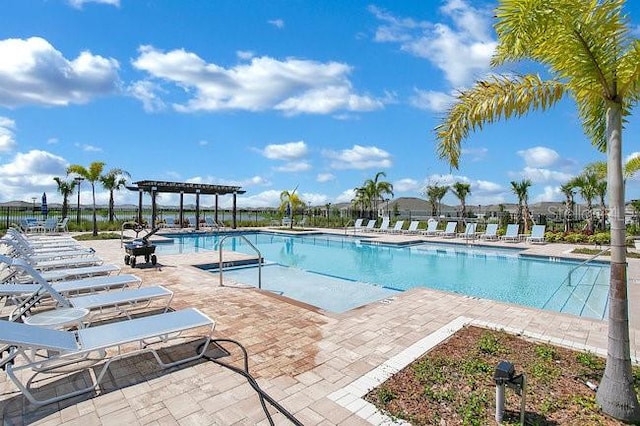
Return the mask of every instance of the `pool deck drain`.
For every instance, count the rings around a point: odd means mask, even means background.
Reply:
[[[462,316],[477,324],[493,324],[499,328],[523,331],[532,337],[576,348],[587,347],[600,354],[606,349],[607,335],[606,322],[426,289],[418,289],[399,294],[387,303],[374,303],[340,314],[313,311],[252,289],[241,289],[218,286],[218,276],[192,266],[217,261],[217,253],[160,256],[158,266],[132,269],[122,265],[123,253],[118,240],[83,242],[88,246],[92,246],[105,261],[123,266],[123,273],[134,273],[143,279],[143,286],[161,284],[174,291],[173,309],[195,306],[217,321],[215,336],[238,340],[246,346],[250,356],[250,369],[263,389],[306,425],[376,425],[375,419],[367,420],[333,400],[340,391],[406,350]],[[131,362],[114,370],[114,378],[127,377],[127,385],[115,387],[104,386],[99,392],[37,409],[29,405],[4,374],[0,374],[0,408],[4,422],[9,424],[68,425],[149,424],[268,425],[257,397],[243,378],[210,363],[204,362],[158,372],[153,369],[156,361],[134,356]],[[535,245],[506,244],[506,246],[528,248],[530,252],[549,256],[586,258],[566,253],[572,246],[559,244]],[[629,298],[632,306],[640,305],[640,259],[629,259]],[[632,358],[640,355],[640,312],[630,311],[630,338]],[[386,242],[406,241],[417,237],[392,234],[377,234],[371,237]],[[283,416],[271,409],[276,424],[289,424]],[[225,260],[243,259],[248,256],[225,252]],[[59,379],[56,384],[62,387],[68,386],[68,379]]]

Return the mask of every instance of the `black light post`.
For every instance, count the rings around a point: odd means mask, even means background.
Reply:
[[[79,176],[73,179],[76,182],[78,190],[77,209],[77,225],[80,225],[80,185],[84,178]]]

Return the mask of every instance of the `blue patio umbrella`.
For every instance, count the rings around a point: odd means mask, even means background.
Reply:
[[[44,192],[42,196],[41,208],[41,212],[43,216],[44,219],[46,220],[48,213],[48,208],[47,203],[46,192]]]

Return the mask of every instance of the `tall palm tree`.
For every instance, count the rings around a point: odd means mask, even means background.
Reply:
[[[108,172],[99,178],[104,188],[109,191],[110,198],[109,199],[108,214],[110,223],[114,221],[114,191],[118,191],[126,184],[127,180],[130,176],[128,172],[122,169],[115,168],[108,171]]]
[[[296,210],[304,209],[305,205],[304,201],[296,194],[297,187],[292,191],[285,190],[281,192],[280,197],[280,203],[279,210],[285,216],[288,212],[290,228],[291,230],[293,227],[293,219],[294,219]]]
[[[523,222],[524,234],[528,233],[528,224],[530,215],[529,211],[528,202],[528,190],[532,183],[529,179],[524,179],[519,182],[515,181],[511,181],[512,191],[518,198],[518,206],[517,221],[519,225]]]
[[[378,180],[382,177],[386,177],[386,172],[377,172],[373,179],[367,179],[363,186],[366,190],[366,193],[370,196],[372,208],[376,213],[378,210],[378,202],[383,201],[385,195],[389,195],[393,198],[393,185],[389,182]]]
[[[574,204],[574,197],[575,193],[574,190],[574,186],[569,183],[560,186],[560,190],[565,197],[565,209],[563,217],[564,227],[564,232],[570,232],[572,227],[573,212]]]
[[[471,193],[471,189],[470,184],[465,183],[461,182],[455,182],[450,188],[451,192],[459,199],[461,206],[459,216],[462,218],[463,222],[467,220],[465,218],[466,216],[466,197]]]
[[[428,200],[431,206],[431,215],[436,218],[439,214],[439,208],[441,204],[441,201],[444,197],[449,189],[448,185],[442,186],[436,184],[432,185],[428,185],[425,190],[425,194],[428,198]]]
[[[63,218],[67,217],[68,211],[68,199],[70,195],[74,192],[77,182],[74,180],[67,181],[62,179],[59,177],[54,177],[53,179],[57,184],[57,189],[59,193],[63,196],[62,213],[61,213]]]
[[[92,162],[88,168],[75,164],[70,165],[67,169],[67,174],[75,174],[90,182],[92,190],[93,225],[93,236],[98,236],[96,211],[95,192],[95,185],[101,178],[105,162]]]
[[[607,364],[595,398],[606,414],[624,421],[640,421],[640,406],[632,384],[629,335],[624,210],[624,194],[622,172],[622,116],[628,116],[640,96],[640,42],[634,37],[623,9],[624,0],[593,1],[575,0],[500,0],[495,14],[498,43],[491,65],[498,66],[506,62],[531,61],[541,63],[549,71],[550,80],[543,80],[537,75],[499,75],[477,83],[470,89],[461,92],[441,123],[436,128],[440,155],[457,168],[461,153],[461,142],[469,133],[499,119],[523,115],[533,109],[546,110],[567,95],[574,99],[586,133],[597,148],[607,152],[608,194],[611,210],[611,254]]]

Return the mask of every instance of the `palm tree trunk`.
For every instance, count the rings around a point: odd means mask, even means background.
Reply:
[[[114,195],[113,190],[110,190],[109,209],[109,221],[112,222],[114,221]]]
[[[93,230],[92,234],[94,237],[98,235],[97,228],[96,204],[95,199],[95,187],[92,181],[92,191],[93,211]]]
[[[611,103],[607,111],[607,160],[608,164],[607,185],[610,204],[611,246],[607,361],[604,374],[597,391],[596,400],[606,414],[627,422],[640,422],[640,408],[637,397],[634,391],[630,355],[629,324],[629,313],[627,291],[627,279],[624,211],[625,213],[622,167],[621,104]]]

